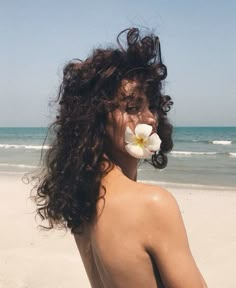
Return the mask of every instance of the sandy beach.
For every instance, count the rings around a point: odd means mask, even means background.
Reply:
[[[77,287],[86,288],[90,286],[72,235],[63,231],[43,231],[38,228],[33,213],[34,207],[29,198],[30,186],[22,183],[20,175],[0,175],[0,192],[1,196],[0,209],[0,225],[1,229],[0,248],[0,288],[46,288],[51,287],[60,288]],[[199,267],[209,287],[220,288],[236,288],[236,282],[235,275],[236,259],[236,189],[192,189],[186,188],[182,189],[170,187],[169,191],[175,196],[179,204],[186,227],[192,252]]]

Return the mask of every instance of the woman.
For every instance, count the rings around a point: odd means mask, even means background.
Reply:
[[[73,233],[92,287],[97,288],[130,287],[155,287],[194,288],[207,287],[195,263],[190,251],[184,226],[177,203],[170,193],[159,187],[136,182],[138,162],[140,158],[151,158],[150,163],[157,168],[164,168],[167,163],[166,153],[172,149],[171,128],[166,116],[172,104],[171,97],[162,95],[162,81],[166,78],[167,72],[166,66],[162,63],[159,38],[152,34],[142,37],[138,29],[132,28],[121,32],[117,37],[119,48],[98,49],[84,61],[73,61],[64,68],[64,77],[60,89],[58,99],[60,106],[56,120],[52,126],[53,130],[56,134],[55,140],[45,159],[46,166],[37,189],[36,201],[38,205],[38,213],[44,220],[48,220],[50,229],[56,226],[69,227]]]

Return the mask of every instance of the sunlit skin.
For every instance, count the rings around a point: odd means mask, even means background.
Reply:
[[[200,288],[207,287],[195,263],[190,250],[185,229],[179,208],[175,200],[169,192],[159,187],[136,182],[137,174],[137,168],[139,160],[129,155],[125,148],[124,134],[127,126],[133,131],[137,124],[147,124],[152,126],[155,132],[158,124],[158,117],[152,110],[145,95],[140,90],[136,90],[138,83],[134,81],[123,80],[121,86],[124,93],[116,96],[120,101],[120,106],[114,111],[109,113],[107,123],[107,139],[105,155],[115,164],[113,170],[102,179],[102,184],[106,189],[105,197],[97,202],[97,216],[95,221],[87,226],[82,235],[75,235],[75,239],[91,284],[93,288],[158,288],[162,287],[175,288]],[[100,195],[105,193],[101,188]],[[130,95],[135,95],[131,100]]]

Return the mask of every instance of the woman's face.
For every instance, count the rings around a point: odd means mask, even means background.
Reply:
[[[125,148],[125,131],[128,126],[133,132],[137,124],[147,124],[153,126],[153,132],[156,132],[157,124],[157,114],[153,108],[156,107],[151,107],[149,102],[141,87],[140,83],[134,80],[128,80],[125,79],[121,81],[121,86],[116,96],[120,107],[111,112],[109,112],[106,126],[107,142],[107,149],[110,154],[115,154],[119,155],[122,153],[128,154]]]

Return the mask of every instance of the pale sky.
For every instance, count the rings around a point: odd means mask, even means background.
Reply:
[[[106,47],[107,44],[116,43],[116,36],[122,30],[129,27],[148,27],[160,37],[162,48],[163,59],[168,69],[168,75],[165,86],[165,93],[170,94],[175,102],[170,117],[174,126],[236,126],[236,1],[232,0],[184,0],[151,0],[147,1],[127,0],[101,0],[97,1],[85,0],[0,0],[0,126],[47,126],[51,120],[49,116],[52,112],[48,107],[49,100],[56,97],[58,87],[61,79],[63,66],[70,60],[74,58],[85,59],[90,53],[92,49],[98,46]]]

